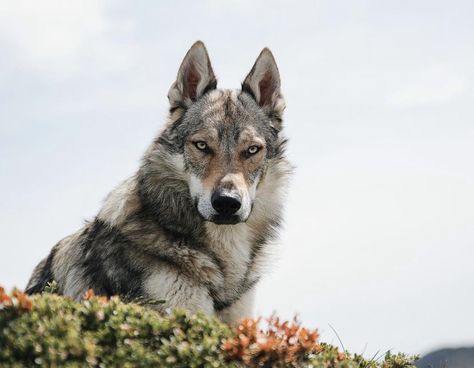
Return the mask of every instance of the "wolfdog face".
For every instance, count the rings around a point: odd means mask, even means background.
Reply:
[[[235,223],[244,221],[249,217],[256,192],[256,188],[265,168],[268,148],[267,141],[271,144],[272,133],[262,116],[251,99],[240,96],[235,91],[212,91],[204,98],[193,106],[185,116],[184,120],[190,130],[186,137],[184,148],[184,159],[185,167],[189,174],[189,183],[190,193],[201,216],[207,220],[217,223]]]
[[[176,82],[172,85],[168,95],[171,105],[171,117],[167,128],[162,134],[161,138],[177,155],[186,175],[190,196],[200,216],[206,220],[219,224],[234,224],[246,221],[250,216],[259,184],[263,177],[270,161],[278,155],[282,142],[279,136],[284,102],[280,92],[280,81],[278,69],[272,54],[267,48],[262,51],[251,71],[245,79],[240,90],[216,90],[216,81],[204,43],[197,41],[186,54],[179,70]]]

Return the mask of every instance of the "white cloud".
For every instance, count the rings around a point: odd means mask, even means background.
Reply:
[[[467,89],[468,84],[466,78],[442,66],[433,66],[420,71],[413,75],[408,75],[409,79],[388,97],[388,101],[389,105],[397,107],[412,107],[446,103],[462,95]]]
[[[108,60],[115,60],[115,65],[126,62],[127,58],[116,44],[110,42],[112,27],[128,28],[127,22],[113,24],[105,15],[103,2],[89,0],[65,2],[60,0],[47,0],[43,1],[25,0],[18,1],[0,1],[0,41],[12,53],[17,64],[41,71],[50,70],[57,72],[66,71],[76,68],[81,59]],[[116,57],[116,53],[121,53],[120,57]]]

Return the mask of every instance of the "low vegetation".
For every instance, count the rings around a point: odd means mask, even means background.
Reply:
[[[352,355],[333,346],[318,341],[318,331],[304,328],[297,321],[283,322],[275,317],[265,320],[243,320],[237,328],[232,328],[215,319],[200,314],[190,315],[179,309],[165,316],[135,303],[125,303],[116,297],[109,299],[95,295],[90,290],[80,303],[54,294],[54,285],[50,285],[43,294],[30,297],[16,290],[8,294],[0,287],[0,367],[7,367],[233,367],[311,367],[344,368],[358,367],[373,368],[413,368],[413,358],[402,354],[393,355],[389,352],[381,359],[365,360],[362,356]]]

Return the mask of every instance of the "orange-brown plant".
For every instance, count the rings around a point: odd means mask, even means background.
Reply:
[[[260,327],[262,319],[246,319],[240,322],[237,328],[235,336],[228,339],[224,342],[222,347],[229,359],[237,360],[251,367],[255,366],[264,367],[281,367],[294,366],[301,360],[311,354],[319,353],[322,349],[318,341],[319,334],[317,330],[310,330],[302,327],[300,322],[295,319],[291,322],[286,321],[281,322],[279,318],[273,316],[265,320],[264,328]]]
[[[85,292],[83,296],[83,300],[89,301],[97,297],[98,299],[99,304],[105,304],[108,302],[108,298],[105,296],[97,296],[94,291],[94,290],[90,288]]]
[[[3,287],[0,287],[0,309],[16,306],[21,310],[30,310],[32,306],[31,300],[29,298],[26,294],[16,289],[12,292],[11,296],[6,293]]]

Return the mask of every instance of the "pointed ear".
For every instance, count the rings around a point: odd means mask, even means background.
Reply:
[[[171,107],[183,106],[188,106],[208,91],[216,88],[217,81],[213,72],[209,57],[207,51],[203,42],[198,41],[192,45],[184,58],[179,69],[176,80],[170,88],[168,95]]]
[[[264,48],[258,57],[254,65],[242,84],[242,91],[249,93],[261,107],[265,109],[271,115],[277,114],[277,118],[281,120],[281,116],[285,107],[283,98],[280,89],[280,78],[279,71],[272,53],[268,48]]]

